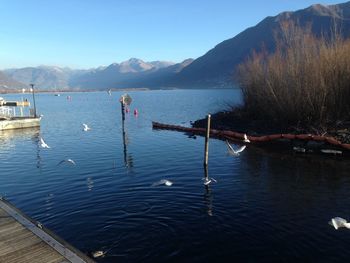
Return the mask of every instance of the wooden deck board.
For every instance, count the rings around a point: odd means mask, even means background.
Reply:
[[[9,217],[9,216],[4,210],[0,210],[0,217]]]
[[[58,254],[55,250],[42,241],[37,242],[39,243],[34,244],[12,252],[4,256],[3,255],[4,261],[2,261],[2,257],[0,257],[0,262],[15,263],[35,262],[36,263],[58,263],[63,261],[66,259],[62,255]]]
[[[2,236],[8,234],[6,233],[10,233],[23,228],[23,226],[22,226],[12,219],[12,221],[10,221],[5,224],[3,224],[0,228],[0,235]]]
[[[0,228],[4,225],[9,224],[9,223],[13,222],[13,218],[8,216],[0,216]],[[1,208],[0,210],[1,212]]]
[[[52,232],[40,228],[35,225],[33,221],[20,212],[20,211],[4,200],[0,200],[0,263],[25,263],[29,262],[36,263],[65,263],[69,262],[78,263],[89,262],[95,262],[62,240],[50,234]]]

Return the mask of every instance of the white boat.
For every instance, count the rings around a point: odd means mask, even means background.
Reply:
[[[36,116],[35,110],[30,110],[28,115],[25,116],[23,113],[23,107],[27,107],[31,104],[27,101],[6,101],[2,98],[0,98],[0,131],[4,130],[19,129],[25,128],[40,127],[41,116]],[[17,115],[16,108],[20,106],[19,115]]]

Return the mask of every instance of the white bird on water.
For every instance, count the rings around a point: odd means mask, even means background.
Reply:
[[[75,165],[77,164],[73,161],[75,160],[69,159],[65,159],[61,161],[57,164],[60,165],[64,163],[73,164],[71,165]]]
[[[90,126],[89,128],[87,124],[83,123],[82,125],[84,126],[83,130],[86,131],[91,130]]]
[[[103,257],[106,255],[107,251],[98,250],[100,251],[96,251],[92,253],[92,255],[94,258]]]
[[[244,142],[249,143],[250,143],[250,140],[248,138],[246,134],[244,134]]]
[[[41,145],[39,145],[43,148],[49,148],[51,147],[47,145],[43,139],[44,138],[40,138]]]
[[[204,185],[206,185],[206,186],[210,184],[212,182],[216,182],[214,183],[218,182],[213,178],[210,178],[206,177],[201,180],[204,180]]]
[[[340,217],[334,217],[336,218],[332,218],[330,222],[329,221],[330,225],[331,225],[337,230],[339,228],[344,227],[348,229],[350,229],[350,223],[346,222],[348,221]]]
[[[228,145],[229,154],[235,156],[239,156],[241,152],[243,152],[245,150],[246,146],[244,145],[238,149],[236,150],[230,145],[228,141],[226,141],[227,147]]]
[[[172,186],[173,182],[170,181],[166,179],[163,179],[159,181],[152,184],[152,186],[157,186],[161,185]]]

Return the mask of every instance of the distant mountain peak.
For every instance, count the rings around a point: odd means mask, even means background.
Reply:
[[[129,58],[131,59],[127,60],[127,62],[132,63],[140,63],[145,62],[141,59],[137,58]]]
[[[130,58],[129,60],[121,62],[120,65],[120,71],[121,73],[136,72],[146,71],[152,69],[153,67],[153,65],[147,63],[140,59],[136,58]]]
[[[335,25],[345,39],[350,37],[350,1],[342,4],[332,5],[326,5],[316,4],[303,9],[291,12],[283,12],[275,16],[271,16],[264,19],[256,25],[246,29],[237,35],[220,43],[179,72],[176,80],[175,85],[179,85],[218,86],[230,85],[233,81],[234,72],[238,64],[242,63],[253,51],[260,52],[263,48],[269,52],[273,52],[276,46],[275,38],[281,30],[280,21],[290,21],[295,23],[302,27],[311,27],[312,32],[317,36],[330,36]]]
[[[156,68],[154,69],[159,69],[168,67],[173,65],[177,63],[175,63],[170,61],[150,61],[152,62],[147,62],[150,64],[154,66]]]

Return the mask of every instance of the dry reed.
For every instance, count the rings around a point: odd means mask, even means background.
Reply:
[[[282,23],[280,33],[276,38],[276,47],[275,52],[271,54],[267,52],[253,53],[245,62],[238,66],[238,76],[239,84],[242,90],[244,104],[243,109],[250,118],[269,121],[290,126],[317,127],[326,127],[340,121],[349,120],[350,110],[350,40],[343,39],[335,30],[332,37],[315,37],[311,31],[311,27],[302,28],[292,23]]]

